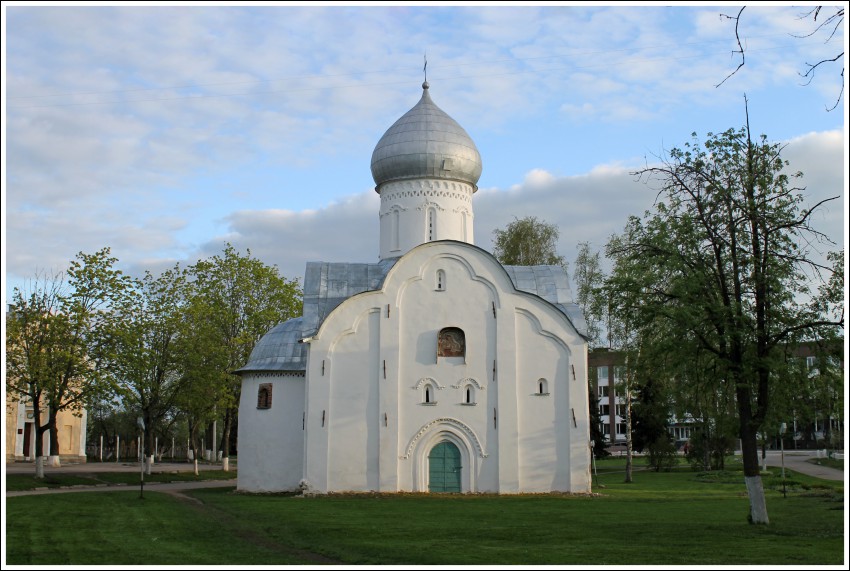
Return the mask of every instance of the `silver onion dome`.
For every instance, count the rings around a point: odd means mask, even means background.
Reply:
[[[391,126],[378,142],[372,154],[371,169],[377,192],[382,184],[390,181],[419,178],[437,178],[466,182],[476,187],[482,171],[481,157],[473,141],[462,127],[446,113],[434,104],[429,95],[429,84],[424,82],[422,96],[418,103]]]

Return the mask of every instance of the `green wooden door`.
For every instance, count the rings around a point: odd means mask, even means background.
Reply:
[[[432,449],[429,455],[429,492],[460,492],[461,462],[460,451],[453,443],[445,441],[440,443]]]

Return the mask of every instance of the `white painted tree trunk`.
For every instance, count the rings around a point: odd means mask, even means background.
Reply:
[[[36,478],[40,479],[44,479],[44,457],[40,456],[36,456],[35,462],[36,468]]]
[[[145,469],[145,473],[150,476],[153,463],[153,456],[146,456]]]
[[[52,455],[50,456],[49,457],[49,466],[54,467],[61,467],[61,464],[59,455]]]
[[[633,446],[632,433],[631,410],[631,393],[630,389],[631,381],[627,376],[627,383],[625,388],[626,424],[626,449],[627,447],[626,473],[625,482],[629,483],[633,482],[632,474],[633,464]]]
[[[229,458],[223,458],[222,461],[222,468],[224,472],[229,472]]]
[[[751,477],[745,477],[745,481],[748,493],[749,500],[751,508],[751,522],[754,524],[769,524],[769,520],[767,512],[764,491],[760,475]]]
[[[198,465],[198,461],[196,457],[194,460],[194,475],[198,476],[199,474]]]

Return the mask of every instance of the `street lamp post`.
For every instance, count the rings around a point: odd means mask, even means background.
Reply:
[[[784,453],[784,436],[787,427],[785,423],[781,423],[779,432],[780,432],[781,458],[782,471],[783,491],[783,498],[787,497],[786,496],[786,485],[785,476]]]
[[[145,424],[143,419],[140,415],[137,419],[137,425],[139,426],[141,433],[141,441],[140,449],[141,453],[140,472],[140,499],[143,499],[144,477],[145,460],[144,459],[144,438]]]

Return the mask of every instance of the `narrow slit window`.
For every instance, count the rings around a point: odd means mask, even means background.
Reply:
[[[426,385],[425,384],[424,393],[424,403],[428,404],[432,403],[432,388],[430,384]]]
[[[394,251],[399,250],[399,238],[400,216],[399,210],[395,209],[392,213],[391,218],[391,249]]]
[[[462,214],[462,238],[464,242],[468,241],[468,233],[467,226],[468,228],[467,216],[468,216],[465,210]]]
[[[544,396],[549,394],[548,387],[548,383],[546,379],[540,378],[537,383],[537,395]]]
[[[432,241],[436,239],[436,209],[432,207],[428,209],[428,241]]]
[[[436,271],[436,291],[445,291],[446,287],[446,275],[444,270],[441,269]]]
[[[462,404],[471,406],[476,404],[476,394],[475,389],[471,384],[467,384],[464,388],[463,393],[463,397]]]

